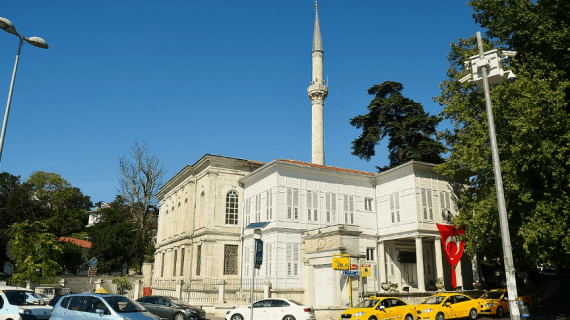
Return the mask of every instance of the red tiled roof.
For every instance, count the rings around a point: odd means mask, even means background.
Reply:
[[[372,176],[375,174],[370,172],[369,172],[350,169],[346,169],[342,168],[329,166],[310,163],[295,160],[283,159],[278,159],[277,161],[285,162],[289,163],[302,165],[331,170],[342,172],[344,172],[360,174]]]
[[[60,242],[69,242],[74,243],[81,246],[83,248],[90,248],[92,247],[92,243],[88,241],[78,239],[67,237],[61,237],[57,240]]]
[[[249,163],[258,164],[264,165],[265,163],[263,162],[251,160],[247,160]]]

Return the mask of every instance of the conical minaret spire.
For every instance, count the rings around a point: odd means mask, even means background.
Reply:
[[[323,59],[324,53],[322,43],[318,14],[318,5],[315,0],[315,21],[312,50],[312,77],[310,86],[308,88],[308,95],[312,105],[312,163],[325,165],[324,156],[324,101],[328,94],[328,88],[323,79]]]

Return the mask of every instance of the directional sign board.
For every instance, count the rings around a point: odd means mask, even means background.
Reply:
[[[263,257],[263,241],[259,239],[255,239],[255,268],[260,269],[262,263]]]
[[[344,270],[343,273],[344,276],[354,277],[358,277],[359,274],[358,271],[348,271]]]

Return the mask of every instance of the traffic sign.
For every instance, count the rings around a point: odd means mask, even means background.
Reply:
[[[89,267],[88,275],[89,277],[93,277],[97,275],[97,267]]]
[[[354,277],[358,277],[358,271],[348,271],[344,270],[343,273],[344,276]]]
[[[260,269],[261,263],[262,265],[263,255],[263,241],[259,239],[255,239],[255,268]]]
[[[90,267],[96,267],[98,263],[98,262],[97,258],[94,257],[90,259],[89,263]]]
[[[358,267],[357,264],[351,264],[351,269],[352,271],[357,270]]]

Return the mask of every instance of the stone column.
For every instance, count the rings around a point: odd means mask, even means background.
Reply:
[[[381,287],[381,283],[383,283],[387,281],[386,267],[385,268],[386,262],[384,241],[378,241],[378,270],[379,275],[378,283],[379,281],[378,287]]]
[[[141,284],[141,280],[137,280],[139,279],[135,280],[134,281],[134,286],[133,299],[137,299],[141,296],[140,294]]]
[[[266,299],[270,298],[270,296],[271,282],[268,280],[264,280],[263,284],[264,286],[264,299]]]
[[[436,277],[438,278],[442,278],[444,277],[443,273],[442,252],[441,236],[436,236],[434,243],[435,252],[436,272]]]
[[[176,280],[176,286],[175,297],[179,298],[177,299],[182,299],[182,287],[183,281],[181,280]]]
[[[425,284],[424,271],[423,250],[423,246],[422,237],[417,237],[415,238],[416,250],[416,259],[418,286],[418,291],[423,292],[425,292]]]
[[[457,286],[461,286],[463,290],[463,281],[461,267],[461,259],[456,266],[455,268],[456,276],[456,284]]]
[[[226,281],[224,280],[220,280],[219,284],[218,303],[223,304],[225,299],[225,287]]]

